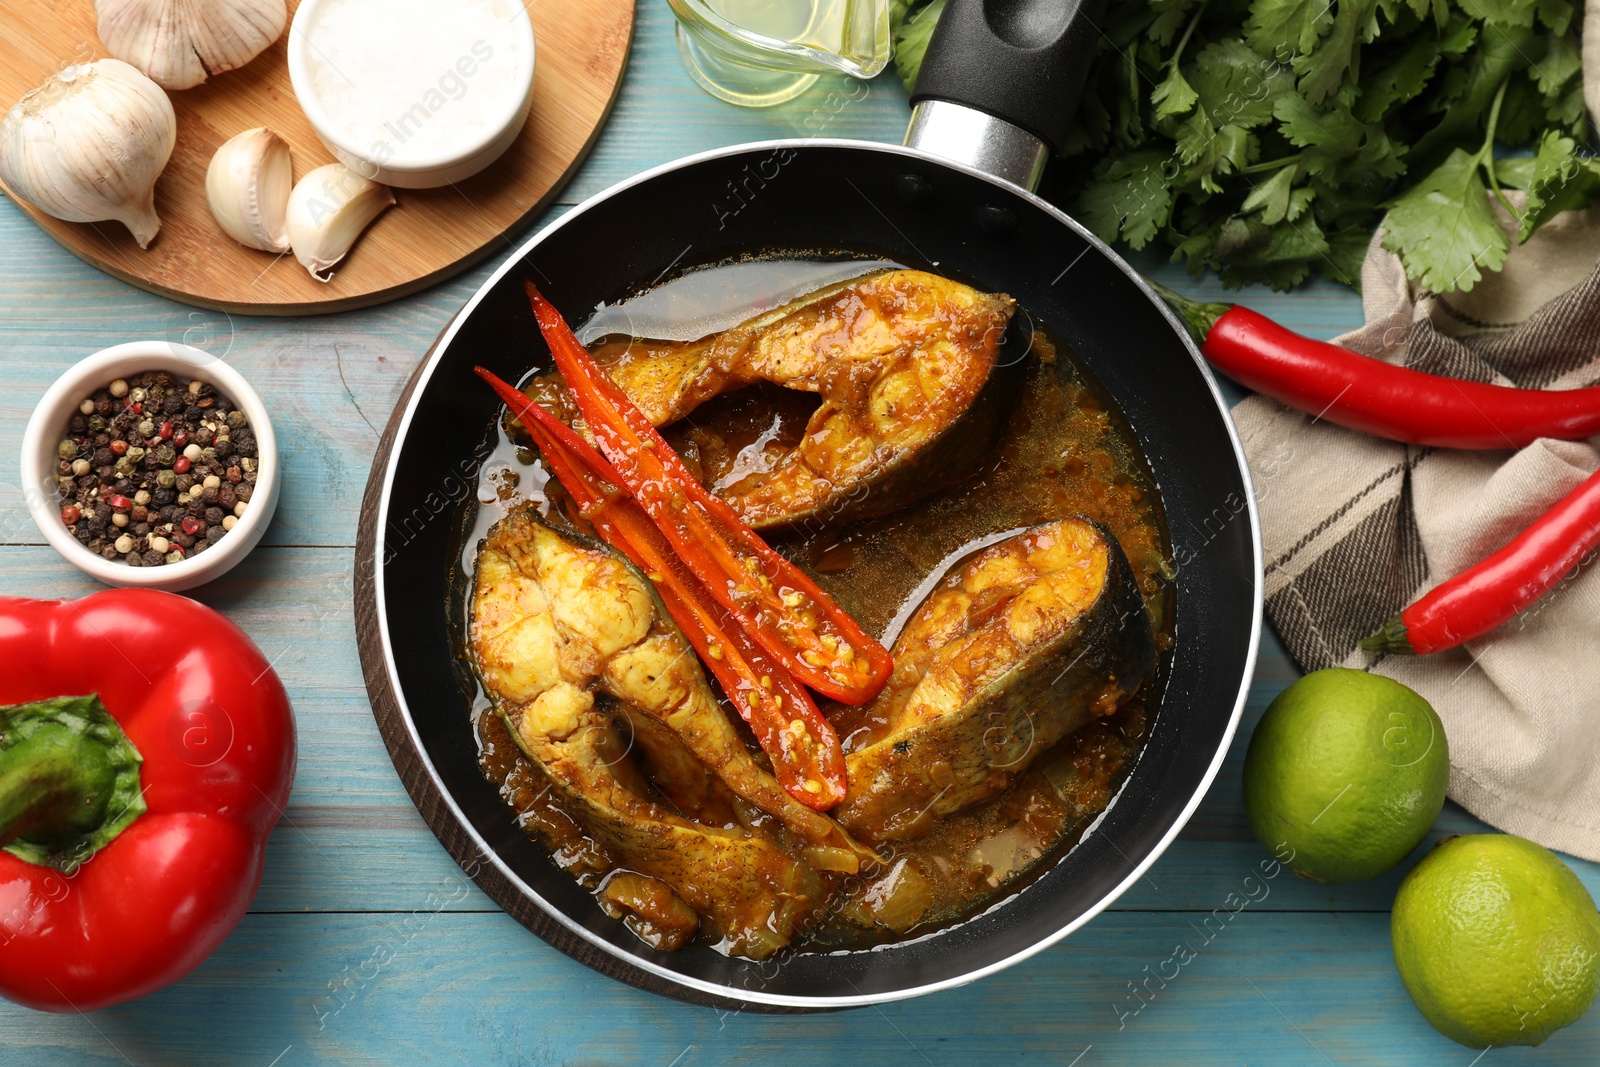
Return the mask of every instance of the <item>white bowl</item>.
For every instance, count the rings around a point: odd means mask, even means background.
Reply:
[[[317,95],[311,61],[322,53],[312,42],[312,31],[322,10],[334,0],[302,0],[291,23],[287,52],[289,72],[297,100],[320,139],[346,167],[376,182],[400,188],[433,188],[463,180],[491,165],[511,145],[525,124],[532,102],[536,43],[532,23],[521,0],[487,0],[506,8],[510,15],[497,18],[497,40],[487,43],[489,48],[514,48],[517,56],[512,81],[514,91],[506,93],[498,108],[486,113],[478,136],[460,139],[447,150],[425,155],[395,151],[392,138],[361,144],[340,128]],[[459,98],[441,94],[419,94],[417,99],[384,99],[376,106],[389,109],[383,129],[401,137],[412,128],[404,124],[421,109],[422,121],[462,128],[462,114],[451,106],[470,95],[475,59],[465,53],[440,67],[439,78],[454,78],[453,85],[465,85]],[[453,13],[453,5],[437,5],[438,19],[447,21]],[[442,102],[436,108],[429,105],[434,98]]]
[[[59,377],[37,404],[23,435],[21,471],[23,489],[33,520],[49,544],[70,563],[108,585],[179,591],[206,583],[231,569],[260,541],[275,511],[279,493],[278,451],[272,425],[258,394],[236,370],[206,352],[189,346],[160,341],[139,341],[113,346],[85,358]],[[163,369],[187,381],[198,380],[209,383],[244,412],[258,444],[257,479],[248,508],[233,529],[209,549],[180,563],[138,568],[100,557],[78,542],[61,520],[56,478],[59,459],[57,448],[82,401],[114,380]]]

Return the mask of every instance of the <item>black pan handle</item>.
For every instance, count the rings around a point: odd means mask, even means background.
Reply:
[[[912,105],[931,100],[953,103],[999,118],[1040,138],[1053,151],[1064,143],[1089,64],[1097,51],[1105,0],[948,0],[928,47],[911,100]]]

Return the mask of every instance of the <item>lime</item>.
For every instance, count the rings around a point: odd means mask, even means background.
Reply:
[[[1393,951],[1402,980],[1420,1011],[1439,1032],[1470,1048],[1536,1044],[1582,1017],[1600,990],[1600,912],[1574,872],[1549,850],[1515,835],[1489,834],[1446,838],[1409,873],[1399,888],[1391,919]]]
[[[1399,682],[1360,670],[1333,668],[1313,672],[1290,685],[1268,706],[1249,744],[1243,775],[1246,805],[1256,837],[1283,863],[1305,877],[1332,883],[1372,878],[1394,867],[1423,839],[1442,807],[1450,770],[1443,724],[1425,699]]]

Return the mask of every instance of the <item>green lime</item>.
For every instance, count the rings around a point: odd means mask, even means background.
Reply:
[[[1360,670],[1333,668],[1313,672],[1290,685],[1267,708],[1250,741],[1243,772],[1246,805],[1256,837],[1283,863],[1305,877],[1330,883],[1372,878],[1394,867],[1423,839],[1442,807],[1450,770],[1444,727],[1432,707],[1417,693],[1396,681]]]
[[[1470,1048],[1536,1044],[1582,1017],[1600,990],[1600,912],[1577,876],[1552,852],[1519,836],[1488,834],[1447,838],[1406,876],[1399,889],[1391,918],[1393,950],[1399,972],[1418,1009],[1439,1032]]]

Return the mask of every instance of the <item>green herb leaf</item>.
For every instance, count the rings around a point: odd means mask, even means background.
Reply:
[[[1329,247],[1326,260],[1325,271],[1329,277],[1359,289],[1362,268],[1371,244],[1371,234],[1362,228],[1344,230],[1328,235],[1327,240]]]
[[[1532,26],[1535,14],[1535,0],[1459,0],[1462,10],[1473,18],[1505,25]]]
[[[1550,101],[1546,109],[1547,119],[1553,124],[1566,129],[1581,130],[1586,128],[1588,119],[1587,106],[1583,97],[1583,88],[1581,81],[1575,83],[1568,89]]]
[[[1361,146],[1367,127],[1356,119],[1346,107],[1339,105],[1319,110],[1301,96],[1289,94],[1278,99],[1274,105],[1274,115],[1279,121],[1278,130],[1293,145],[1307,149],[1302,155],[1308,173],[1321,173],[1334,162],[1353,156]]]
[[[1292,223],[1296,221],[1310,209],[1315,199],[1316,195],[1314,188],[1307,186],[1293,189],[1290,194],[1288,209],[1285,215],[1285,220]]]
[[[1068,156],[1087,153],[1097,157],[1109,147],[1112,124],[1112,120],[1108,105],[1116,106],[1119,94],[1115,85],[1116,69],[1120,62],[1120,55],[1102,55],[1103,62],[1097,63],[1089,73],[1074,122],[1069,129],[1067,144],[1063,146],[1062,154]]]
[[[1529,54],[1536,51],[1533,29],[1485,23],[1481,41],[1451,73],[1458,77],[1446,79],[1441,92],[1433,96],[1434,108],[1444,116],[1417,140],[1407,158],[1408,167],[1415,173],[1422,173],[1437,167],[1451,147],[1481,142],[1484,122],[1495,94],[1510,76],[1529,67]]]
[[[1383,247],[1400,255],[1409,277],[1433,292],[1468,291],[1482,277],[1481,269],[1499,270],[1509,249],[1509,238],[1500,226],[1491,207],[1478,156],[1456,148],[1441,165],[1394,201],[1384,221]]]
[[[1495,137],[1498,142],[1518,144],[1538,141],[1546,122],[1546,105],[1544,97],[1539,94],[1531,68],[1525,76],[1514,76],[1508,81],[1505,95],[1496,126]]]
[[[1150,0],[1149,7],[1155,15],[1147,31],[1147,37],[1164,48],[1170,45],[1191,18],[1195,0]]]
[[[1143,248],[1168,222],[1174,200],[1172,184],[1164,169],[1170,169],[1170,157],[1162,151],[1138,151],[1110,161],[1098,170],[1097,176],[1080,194],[1076,216],[1103,240],[1115,241],[1119,236],[1135,249]]]
[[[1320,47],[1308,55],[1297,56],[1293,62],[1294,70],[1300,75],[1299,90],[1311,103],[1319,103],[1340,89],[1347,73],[1358,73],[1355,62],[1358,43],[1373,40],[1379,31],[1375,18],[1375,0],[1338,0],[1330,33]]]
[[[1439,50],[1442,55],[1451,59],[1458,59],[1465,55],[1478,38],[1478,25],[1458,14],[1453,17],[1439,38]]]
[[[1503,159],[1497,159],[1494,164],[1496,180],[1503,188],[1526,190],[1533,181],[1535,159],[1531,156],[1520,156]]]
[[[1281,63],[1262,57],[1239,40],[1225,40],[1212,43],[1198,53],[1190,81],[1214,126],[1219,128],[1230,125],[1248,128],[1266,123],[1272,118],[1273,101],[1284,93],[1292,91],[1292,75]]]
[[[1546,96],[1554,96],[1571,80],[1579,74],[1581,69],[1581,52],[1579,42],[1573,37],[1558,37],[1548,42],[1545,53],[1531,73],[1535,74],[1539,91]]]
[[[1323,261],[1329,249],[1326,239],[1314,223],[1302,222],[1270,226],[1249,219],[1235,219],[1225,226],[1214,253],[1220,262],[1218,272],[1225,282],[1230,281],[1240,284],[1257,279],[1279,289],[1286,289],[1298,284],[1308,277],[1313,263]]]
[[[1178,116],[1190,111],[1198,100],[1198,94],[1184,77],[1179,67],[1173,66],[1169,71],[1166,78],[1151,92],[1150,100],[1156,107],[1156,118],[1162,118]]]
[[[896,70],[908,91],[913,88],[934,29],[947,0],[933,0],[925,5],[918,0],[895,0],[899,10],[898,19],[891,10],[891,22]]]
[[[1545,134],[1530,168],[1526,185],[1527,200],[1519,225],[1518,242],[1525,242],[1542,225],[1561,212],[1584,206],[1596,191],[1600,191],[1600,177],[1594,160],[1579,159],[1575,142],[1552,129]]]
[[[1315,271],[1356,285],[1374,224],[1385,222],[1383,242],[1400,254],[1410,275],[1437,291],[1469,286],[1502,262],[1508,248],[1559,212],[1600,198],[1600,162],[1584,154],[1591,130],[1583,98],[1576,0],[1185,0],[1109,0],[1078,110],[1046,187],[1103,237],[1142,247],[1160,241],[1193,273],[1218,272],[1225,284],[1291,285]],[[940,7],[929,0],[890,0],[898,67],[908,82],[914,80]],[[1487,166],[1501,183],[1528,194],[1514,236],[1489,195]],[[1487,143],[1507,155],[1526,150],[1526,159],[1491,160]],[[1498,93],[1494,130],[1486,128]]]
[[[1292,55],[1311,52],[1333,21],[1332,4],[1327,0],[1255,0],[1250,7],[1250,15],[1244,26],[1246,42],[1260,55],[1286,62]]]
[[[1132,148],[1142,143],[1146,135],[1143,119],[1143,88],[1135,60],[1129,55],[1119,55],[1106,71],[1106,77],[1113,77],[1121,85],[1121,91],[1115,92],[1110,116],[1112,141],[1120,149]]]
[[[1196,121],[1187,124],[1178,141],[1180,159],[1189,166],[1183,173],[1186,181],[1197,181],[1206,192],[1217,193],[1224,191],[1216,179],[1220,176],[1239,173],[1254,159],[1258,151],[1258,142],[1252,133],[1240,126],[1230,124],[1214,130],[1206,123]]]
[[[1340,177],[1352,186],[1379,186],[1405,173],[1407,168],[1401,157],[1404,146],[1398,145],[1391,139],[1382,127],[1369,127],[1362,148],[1340,169]]]
[[[1353,108],[1354,116],[1363,123],[1378,124],[1395,106],[1408,102],[1420,94],[1433,75],[1441,54],[1440,41],[1430,35],[1418,34],[1388,63],[1362,81],[1362,91]]]
[[[1270,226],[1285,220],[1289,214],[1294,181],[1298,167],[1291,165],[1278,170],[1267,180],[1257,185],[1241,205],[1241,211],[1247,213],[1259,211],[1261,221]]]
[[[1558,38],[1565,38],[1571,26],[1575,11],[1574,5],[1568,0],[1537,0],[1537,10],[1539,18]]]

